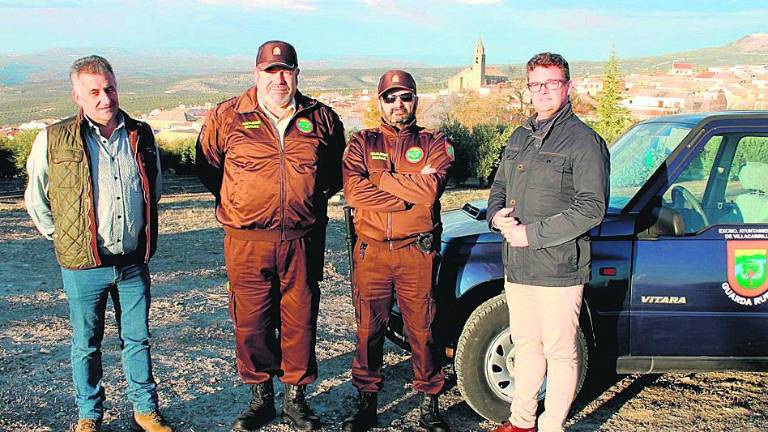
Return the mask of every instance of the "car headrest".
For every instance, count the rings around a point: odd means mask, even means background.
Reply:
[[[747,162],[741,169],[739,175],[739,179],[743,188],[768,193],[768,164],[761,162]]]

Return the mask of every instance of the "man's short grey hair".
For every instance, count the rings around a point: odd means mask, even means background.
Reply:
[[[97,55],[92,55],[80,58],[75,61],[70,68],[69,73],[70,80],[73,81],[80,73],[87,73],[97,75],[105,75],[108,73],[114,75],[112,67],[106,59]]]

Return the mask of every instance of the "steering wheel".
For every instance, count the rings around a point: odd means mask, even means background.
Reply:
[[[696,198],[689,190],[684,187],[680,185],[675,185],[671,190],[671,194],[673,202],[678,202],[678,197],[682,198],[683,202],[688,202],[693,210],[702,218],[703,223],[705,227],[711,225],[708,218],[700,204]]]

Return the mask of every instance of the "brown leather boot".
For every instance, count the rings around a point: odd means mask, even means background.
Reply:
[[[142,413],[134,412],[132,417],[134,430],[136,431],[155,432],[173,432],[173,430],[167,422],[157,410],[149,413]]]
[[[72,432],[101,432],[101,422],[97,420],[89,419],[79,419],[77,424],[73,425],[71,429]]]

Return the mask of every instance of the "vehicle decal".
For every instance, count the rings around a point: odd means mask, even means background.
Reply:
[[[686,297],[670,296],[641,296],[642,303],[659,304],[687,304],[687,300]]]
[[[727,296],[736,303],[747,306],[755,306],[768,301],[768,241],[758,240],[759,241],[738,240],[736,241],[727,241],[727,282],[722,284],[722,288]]]
[[[726,240],[768,240],[768,228],[738,227],[726,227],[718,229],[718,234],[722,234]]]

